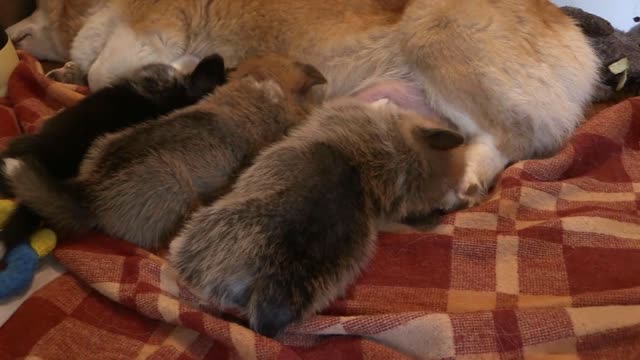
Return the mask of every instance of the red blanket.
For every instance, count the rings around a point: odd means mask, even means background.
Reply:
[[[58,246],[54,256],[71,271],[33,295],[0,330],[0,360],[28,356],[46,359],[113,359],[117,358],[192,359],[208,358],[287,359],[379,359],[413,357],[440,359],[527,358],[640,359],[640,98],[628,100],[606,110],[586,122],[558,155],[546,160],[520,162],[505,171],[491,199],[479,207],[447,216],[441,226],[427,234],[381,234],[376,256],[366,272],[345,296],[321,314],[289,328],[281,340],[266,339],[245,328],[241,320],[199,303],[180,283],[164,259],[122,241],[95,234],[72,239]],[[51,97],[51,84],[39,75],[27,56],[11,80],[9,106],[0,110],[0,130],[5,138],[15,135],[20,127],[27,131],[59,107],[60,97],[73,100],[74,95],[57,84]]]

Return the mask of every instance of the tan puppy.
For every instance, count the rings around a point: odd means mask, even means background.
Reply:
[[[547,0],[420,0],[402,1],[364,0],[252,0],[187,0],[179,2],[171,0],[109,0],[106,7],[94,11],[76,37],[70,50],[71,57],[88,76],[91,88],[100,88],[131,68],[147,62],[183,62],[191,56],[199,58],[214,52],[220,53],[230,66],[254,54],[266,51],[284,52],[299,60],[316,66],[329,82],[318,94],[330,98],[367,92],[369,96],[387,98],[417,111],[434,113],[451,121],[469,140],[467,172],[457,194],[473,203],[479,200],[507,163],[554,152],[581,121],[584,106],[591,100],[598,77],[598,60],[587,40],[573,21]],[[394,83],[394,92],[384,88],[388,81]],[[12,38],[21,32],[9,29]],[[48,0],[55,3],[71,0]],[[398,84],[406,90],[398,92]]]

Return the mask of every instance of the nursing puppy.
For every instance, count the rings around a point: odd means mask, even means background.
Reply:
[[[91,94],[74,106],[64,110],[46,121],[38,133],[20,137],[11,142],[6,150],[0,153],[0,159],[4,160],[3,173],[0,179],[1,190],[4,196],[12,196],[13,188],[7,184],[7,179],[21,162],[25,161],[40,167],[53,179],[68,179],[76,176],[81,162],[91,144],[102,135],[123,129],[170,112],[175,109],[191,105],[226,81],[224,62],[219,55],[211,55],[203,60],[191,74],[185,75],[169,65],[153,64],[144,66],[113,85]],[[24,204],[19,204],[16,210],[9,219],[0,233],[0,247],[11,246],[26,239],[39,225],[41,218]]]
[[[480,200],[506,165],[521,160],[551,154],[561,147],[583,118],[583,107],[591,101],[598,79],[599,61],[587,39],[571,18],[547,0],[397,0],[285,0],[281,1],[193,0],[106,0],[77,18],[85,19],[68,50],[78,69],[87,74],[90,88],[100,88],[131,67],[153,61],[170,63],[186,56],[200,57],[211,52],[220,53],[230,67],[259,52],[279,51],[317,67],[329,82],[316,92],[325,98],[348,96],[376,87],[378,92],[389,92],[388,87],[404,87],[410,101],[397,101],[417,111],[432,112],[451,121],[469,140],[467,168],[457,194],[473,204]],[[19,24],[7,30],[12,38],[22,38],[26,27]],[[79,0],[47,0],[63,4]]]
[[[283,137],[287,131],[305,118],[311,105],[306,96],[310,88],[325,81],[321,74],[314,68],[277,55],[268,55],[242,63],[230,76],[230,82],[196,104],[159,119],[103,137],[94,143],[82,163],[78,178],[65,184],[57,183],[38,167],[25,164],[14,169],[10,180],[17,196],[52,225],[62,230],[75,231],[97,229],[147,248],[158,248],[177,231],[184,218],[200,205],[207,204],[222,194],[241,168],[247,167],[260,149]]]
[[[284,140],[267,149],[256,158],[255,163],[240,175],[231,192],[209,206],[196,211],[170,247],[170,259],[180,275],[203,297],[224,307],[237,308],[248,317],[250,326],[262,335],[273,336],[290,323],[325,307],[345,290],[366,264],[374,250],[377,222],[398,221],[414,214],[429,214],[440,209],[458,206],[454,193],[463,172],[465,154],[458,148],[463,142],[463,136],[439,126],[414,113],[401,110],[392,105],[373,105],[353,99],[328,102]]]

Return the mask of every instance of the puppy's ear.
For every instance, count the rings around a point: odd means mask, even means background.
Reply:
[[[216,53],[205,58],[198,64],[189,77],[188,84],[188,90],[190,95],[199,98],[209,93],[217,87],[224,84],[227,79],[227,73],[223,58]]]
[[[302,86],[301,90],[302,94],[308,92],[311,87],[327,83],[326,79],[317,68],[309,64],[302,63],[298,62],[295,62],[296,66],[297,66],[301,69],[305,76],[305,80]]]
[[[444,151],[451,150],[460,146],[464,143],[464,137],[460,134],[451,130],[439,128],[429,128],[417,126],[412,129],[412,135],[418,144],[423,144],[431,149]]]

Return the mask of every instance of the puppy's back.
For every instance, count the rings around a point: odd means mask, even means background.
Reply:
[[[348,157],[329,144],[316,143],[303,147],[278,144],[260,156],[255,165],[239,178],[237,190],[210,207],[196,212],[178,241],[171,245],[175,267],[193,286],[210,290],[208,296],[247,309],[252,327],[263,334],[274,335],[285,325],[303,316],[311,309],[315,311],[327,305],[353,278],[372,250],[371,228],[359,172]],[[243,189],[244,184],[262,183],[259,189]],[[206,274],[200,270],[204,266],[212,270]]]

